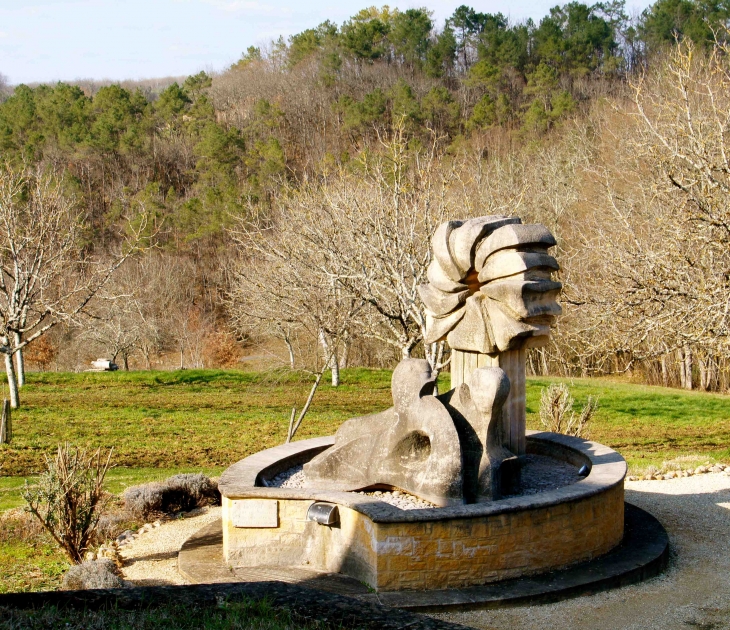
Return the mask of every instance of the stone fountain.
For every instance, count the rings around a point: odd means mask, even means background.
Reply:
[[[602,557],[618,547],[624,535],[624,479],[627,465],[617,452],[594,442],[550,433],[525,431],[525,357],[527,349],[547,343],[554,318],[562,312],[558,300],[562,285],[551,277],[560,267],[548,251],[557,242],[543,225],[525,225],[517,217],[489,216],[441,224],[432,238],[433,259],[420,293],[427,310],[427,343],[445,340],[451,348],[451,390],[439,395],[429,363],[419,359],[404,359],[392,373],[392,407],[377,414],[347,420],[332,437],[303,440],[264,451],[232,465],[222,476],[222,563],[234,569],[257,567],[340,573],[359,580],[378,592],[466,588],[541,573]],[[553,484],[552,469],[569,472]],[[281,483],[298,476],[297,484]]]

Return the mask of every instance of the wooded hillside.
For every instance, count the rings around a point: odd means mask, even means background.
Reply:
[[[242,346],[270,341],[293,366],[386,365],[411,352],[424,354],[437,367],[448,361],[448,348],[422,346],[423,308],[415,288],[424,280],[430,233],[442,219],[511,213],[548,226],[558,238],[565,311],[552,347],[532,354],[531,367],[536,373],[586,374],[628,372],[662,384],[728,389],[729,209],[728,123],[730,119],[729,0],[660,0],[636,19],[627,18],[622,0],[589,6],[576,2],[557,7],[538,22],[511,23],[501,14],[483,14],[463,5],[442,25],[435,24],[428,9],[364,9],[340,26],[327,22],[262,49],[250,47],[232,67],[212,77],[201,72],[156,93],[113,85],[16,86],[0,105],[0,154],[5,174],[58,182],[83,225],[74,241],[79,260],[108,264],[138,248],[78,313],[53,311],[41,297],[28,309],[53,326],[25,349],[32,367],[84,368],[97,354],[146,367],[174,353],[182,366],[235,364]],[[28,338],[35,332],[12,317],[6,290],[3,339]],[[26,191],[0,200],[8,206],[42,202]]]

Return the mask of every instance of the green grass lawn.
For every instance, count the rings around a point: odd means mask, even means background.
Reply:
[[[0,542],[0,593],[13,592],[56,590],[60,585],[62,576],[70,568],[70,562],[49,536],[47,540],[31,543],[23,541],[10,541]]]
[[[303,404],[309,389],[307,378],[296,374],[264,374],[233,371],[156,372],[67,374],[29,374],[29,383],[21,392],[22,407],[13,413],[14,440],[11,446],[0,449],[2,473],[9,476],[32,475],[43,466],[43,455],[51,452],[62,441],[93,448],[115,448],[114,461],[117,466],[129,468],[200,469],[220,469],[249,454],[279,443],[284,439],[291,407]],[[346,373],[345,382],[340,388],[321,387],[310,415],[300,429],[300,438],[330,433],[345,419],[356,414],[380,409],[389,399],[389,372],[353,370]]]
[[[241,458],[284,441],[291,407],[302,405],[310,387],[307,377],[292,373],[270,374],[236,371],[192,370],[173,372],[59,373],[29,374],[29,383],[22,390],[22,408],[13,412],[13,444],[0,446],[0,510],[17,504],[23,478],[31,478],[43,467],[44,455],[51,455],[59,443],[66,441],[88,448],[113,448],[115,468],[109,473],[110,489],[117,492],[130,485],[184,471],[201,471],[214,475]],[[635,471],[680,457],[708,460],[730,460],[730,400],[728,396],[628,384],[604,379],[576,379],[567,381],[576,400],[577,411],[589,395],[599,396],[599,409],[591,427],[590,437],[619,450]],[[296,439],[331,434],[346,418],[383,409],[390,405],[390,370],[345,369],[339,389],[323,384]],[[541,389],[557,379],[528,379],[528,427],[539,428],[537,414]]]
[[[603,443],[617,450],[625,457],[632,473],[640,472],[650,466],[662,467],[665,462],[676,460],[685,469],[708,461],[730,463],[730,396],[616,382],[609,379],[528,379],[527,390],[528,428],[540,429],[537,417],[541,390],[553,382],[568,383],[575,401],[577,413],[590,395],[599,396],[599,408],[590,427],[590,439]]]

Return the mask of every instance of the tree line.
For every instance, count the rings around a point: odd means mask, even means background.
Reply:
[[[123,254],[130,259],[94,290],[92,300],[72,316],[41,301],[44,321],[64,324],[43,343],[33,341],[40,358],[59,348],[98,348],[123,359],[179,352],[181,366],[201,363],[206,352],[232,360],[234,340],[279,339],[290,364],[320,372],[348,363],[387,364],[412,352],[422,353],[438,367],[448,361],[448,349],[421,345],[423,308],[415,290],[425,273],[429,232],[439,220],[493,213],[516,214],[547,224],[558,236],[567,310],[554,346],[531,357],[532,370],[583,374],[633,371],[652,381],[718,389],[728,388],[723,311],[724,213],[722,152],[726,147],[722,114],[730,2],[660,0],[636,19],[628,19],[622,2],[562,5],[538,22],[510,23],[502,14],[485,14],[463,5],[438,28],[427,9],[364,9],[340,26],[327,22],[264,48],[249,48],[238,62],[219,75],[197,74],[154,93],[113,84],[91,89],[69,84],[18,86],[0,104],[0,151],[6,180],[25,172],[21,191],[5,205],[29,209],[33,181],[61,191],[74,210],[73,264],[111,265]],[[705,83],[689,86],[707,97],[681,106],[681,94],[699,75]],[[683,129],[670,115],[707,117],[708,125]],[[8,348],[19,326],[2,306]],[[690,141],[694,158],[679,150],[681,140]],[[697,315],[702,311],[715,318],[711,325]]]

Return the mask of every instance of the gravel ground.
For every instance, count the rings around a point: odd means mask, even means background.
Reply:
[[[520,492],[512,496],[530,495],[562,487],[578,481],[582,478],[577,473],[577,468],[565,462],[550,457],[538,455],[527,455],[522,470]],[[370,496],[403,510],[439,508],[433,504],[409,493],[402,491],[378,491],[369,492],[356,492],[362,495]],[[302,464],[298,465],[280,473],[264,484],[270,487],[297,488],[302,488],[306,486],[306,479]]]
[[[659,481],[626,482],[626,500],[655,515],[669,532],[672,554],[669,570],[661,576],[644,583],[590,596],[585,596],[547,605],[432,615],[438,618],[481,629],[538,630],[572,629],[599,630],[665,630],[698,628],[702,630],[730,629],[730,476],[726,474],[702,474],[691,477]],[[220,508],[211,508],[198,516],[170,521],[140,536],[122,548],[121,554],[125,561],[124,578],[138,585],[185,583],[176,571],[176,554],[183,542],[193,533],[220,515]]]
[[[669,534],[672,554],[669,570],[661,576],[647,582],[607,592],[539,606],[433,615],[438,618],[481,629],[535,630],[542,629],[629,630],[665,630],[698,628],[704,630],[730,629],[730,486],[730,477],[725,474],[701,474],[693,477],[660,481],[626,482],[626,500],[648,511],[659,519]]]
[[[531,495],[559,488],[579,481],[583,478],[578,475],[578,468],[566,462],[550,457],[539,455],[526,455],[521,470],[521,490],[513,496]]]
[[[163,522],[160,526],[139,535],[131,542],[126,544],[120,548],[120,555],[124,563],[122,569],[123,579],[139,586],[151,586],[177,584],[188,584],[177,571],[177,554],[185,540],[204,526],[220,517],[221,507],[210,507],[194,512],[195,516],[185,517]]]

